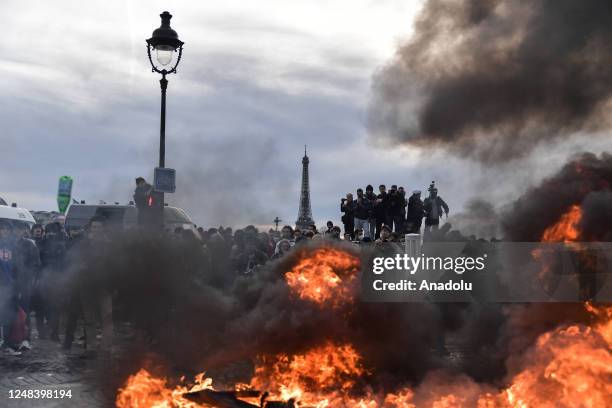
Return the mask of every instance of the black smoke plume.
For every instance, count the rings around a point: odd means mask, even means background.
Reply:
[[[592,131],[608,127],[604,114],[612,93],[612,47],[612,10],[608,1],[538,0],[526,2],[507,0],[428,0],[416,21],[412,38],[398,50],[394,59],[375,76],[370,110],[369,127],[374,140],[394,144],[400,143],[424,147],[441,147],[460,155],[491,163],[527,155],[539,142],[551,142],[580,131]]]
[[[242,276],[233,271],[228,261],[230,248],[219,242],[209,242],[209,253],[201,253],[200,242],[151,236],[128,236],[115,241],[106,264],[96,268],[108,275],[117,291],[116,319],[129,322],[139,334],[124,354],[123,363],[112,368],[116,389],[139,368],[159,364],[165,377],[178,379],[183,373],[188,376],[204,370],[210,373],[220,370],[233,371],[234,381],[249,381],[256,356],[302,353],[327,341],[350,341],[363,357],[364,363],[376,375],[365,380],[374,387],[391,389],[398,384],[416,384],[437,369],[454,370],[491,384],[500,381],[522,361],[520,357],[542,333],[564,324],[587,323],[590,317],[582,304],[544,304],[508,305],[495,304],[371,303],[355,302],[350,312],[319,307],[293,296],[283,276],[307,253],[296,248],[280,260],[268,263],[253,276]],[[612,198],[612,155],[585,153],[576,156],[555,175],[529,190],[501,215],[506,238],[515,241],[539,241],[544,230],[555,223],[574,204],[580,205],[583,213],[580,227],[586,240],[602,240],[610,238]],[[454,368],[448,359],[441,359],[433,348],[446,339],[457,344],[464,354],[465,364]],[[496,217],[492,207],[483,202],[473,204],[472,213]],[[357,255],[360,251],[351,245],[341,245],[340,249]],[[461,236],[464,240],[485,246],[487,242]],[[446,228],[446,235],[439,240],[456,240]],[[103,377],[109,379],[108,371],[102,371]]]

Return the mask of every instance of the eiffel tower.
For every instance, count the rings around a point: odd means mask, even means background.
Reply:
[[[296,222],[296,227],[303,230],[314,224],[312,217],[311,203],[310,201],[309,178],[309,173],[308,169],[309,161],[306,150],[306,145],[305,147],[305,152],[302,161],[303,168],[302,171],[302,176],[301,191],[299,209],[298,218]]]

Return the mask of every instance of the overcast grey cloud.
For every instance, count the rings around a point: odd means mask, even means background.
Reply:
[[[20,1],[8,0],[4,5],[10,12],[6,19],[6,40],[0,44],[0,70],[3,80],[0,108],[1,131],[0,196],[31,209],[54,209],[58,176],[71,174],[75,179],[73,197],[95,203],[99,200],[126,202],[131,198],[134,176],[151,177],[157,158],[159,123],[159,76],[150,72],[143,42],[159,24],[159,13],[167,9],[174,15],[172,23],[186,44],[178,74],[169,76],[166,164],[177,169],[178,188],[168,201],[186,209],[200,225],[270,224],[275,215],[292,224],[297,216],[303,144],[308,144],[311,167],[311,195],[315,220],[320,224],[329,219],[339,221],[339,197],[367,184],[396,184],[424,190],[433,178],[453,211],[458,211],[474,195],[499,204],[560,167],[575,146],[584,143],[579,137],[566,145],[534,152],[536,156],[493,169],[434,150],[404,147],[375,147],[368,143],[366,121],[372,76],[392,58],[397,48],[409,38],[421,2],[385,1],[273,1],[263,2],[131,1]]]

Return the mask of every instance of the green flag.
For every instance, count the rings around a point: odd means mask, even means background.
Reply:
[[[73,181],[73,179],[69,176],[63,176],[59,178],[59,182],[57,199],[59,212],[64,215],[70,203]]]

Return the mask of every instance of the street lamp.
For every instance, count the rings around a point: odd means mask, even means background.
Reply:
[[[160,130],[159,167],[164,169],[165,165],[165,133],[166,99],[167,80],[165,75],[177,72],[177,67],[181,59],[183,47],[183,42],[179,40],[178,35],[170,26],[170,21],[172,16],[169,12],[165,11],[160,15],[161,19],[161,26],[153,31],[152,37],[146,40],[147,46],[147,54],[152,68],[152,72],[156,72],[162,75],[160,82],[161,90],[161,107]],[[164,203],[163,193],[160,193],[160,204],[163,209]],[[153,49],[155,52],[155,62],[151,55]],[[176,58],[173,57],[176,52],[177,54]],[[173,60],[175,61],[172,65]]]
[[[165,114],[167,81],[166,74],[176,73],[177,67],[181,59],[183,46],[183,42],[179,40],[178,35],[170,26],[170,20],[172,16],[169,12],[165,11],[160,15],[162,23],[160,27],[153,31],[152,37],[146,40],[147,44],[147,54],[152,67],[152,72],[160,73],[163,77],[160,81],[161,89],[161,110],[160,133],[159,167],[165,167]],[[173,65],[169,66],[172,61],[175,52],[179,52]],[[155,63],[152,57],[152,50],[155,50],[156,54]]]

